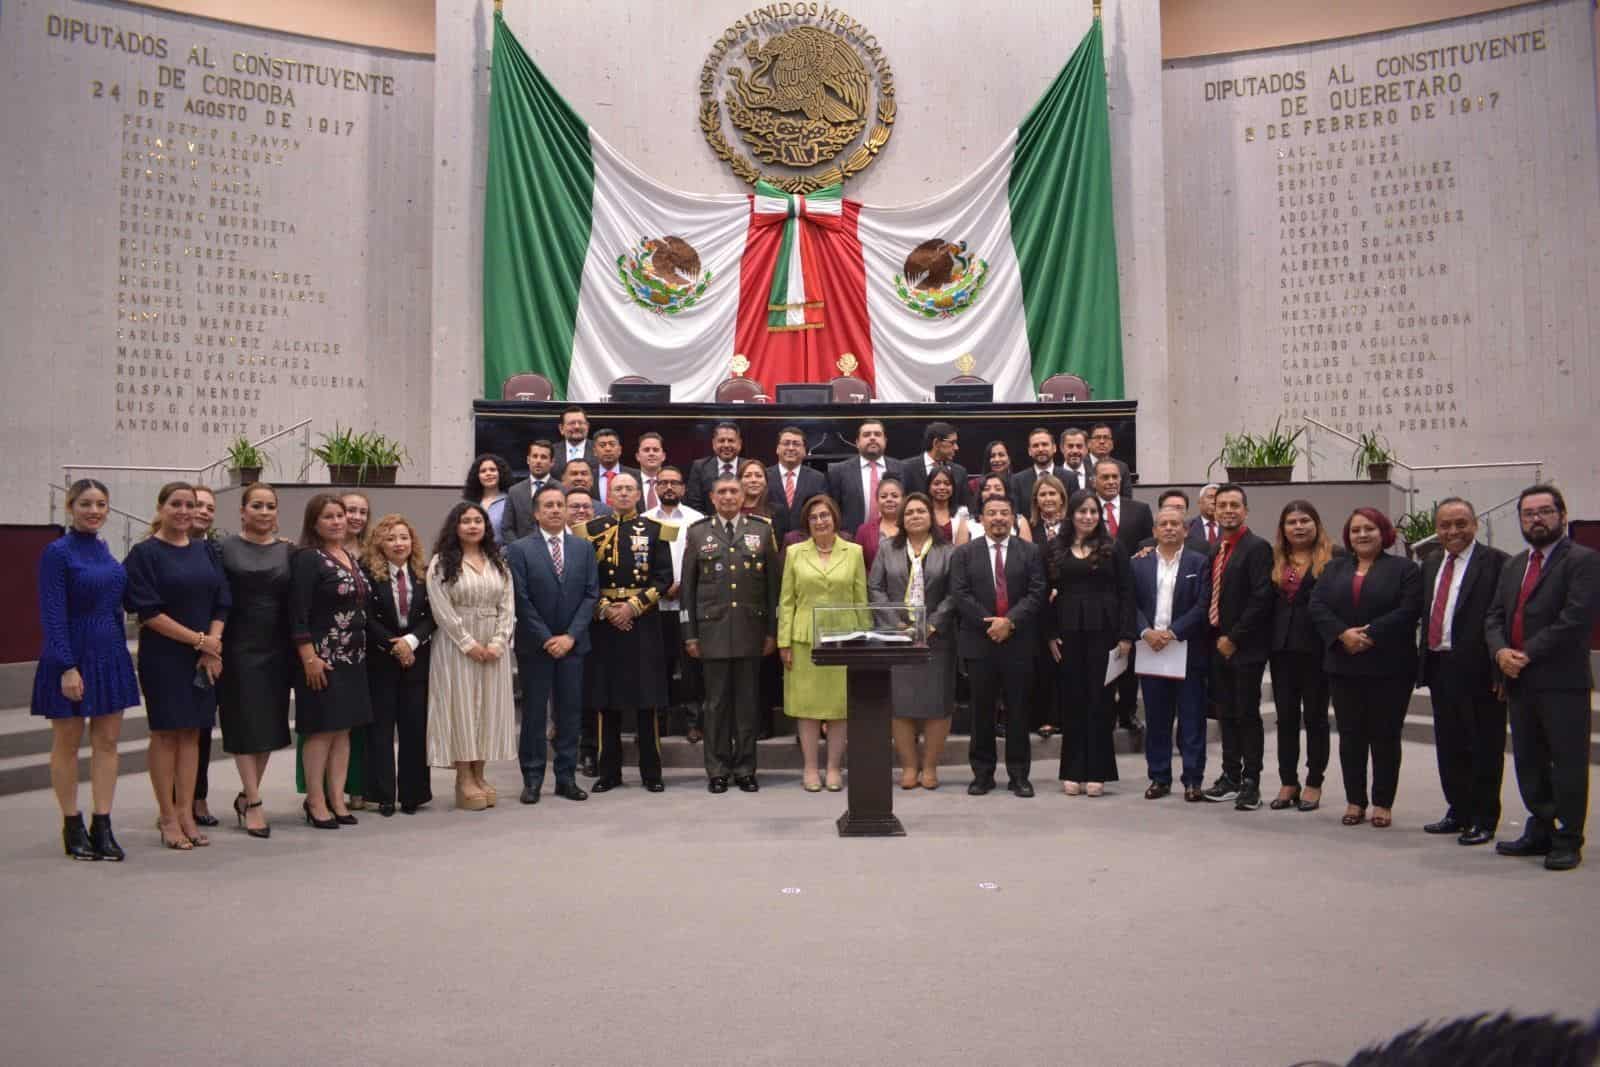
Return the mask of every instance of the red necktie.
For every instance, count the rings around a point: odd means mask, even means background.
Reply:
[[[1217,529],[1214,523],[1208,521],[1206,525],[1208,545],[1216,545],[1218,538]]]
[[[658,505],[655,489],[655,477],[647,478],[646,510],[654,510]]]
[[[1118,523],[1115,510],[1115,503],[1108,500],[1105,504],[1106,518],[1109,531],[1112,537],[1116,537],[1118,533]]]
[[[1431,650],[1438,651],[1442,643],[1444,622],[1457,557],[1453,553],[1448,556],[1438,581],[1437,591],[1430,614],[1428,632],[1428,645]]]
[[[1522,650],[1524,645],[1524,611],[1526,603],[1539,580],[1542,567],[1542,553],[1535,549],[1530,557],[1514,610],[1511,633],[1511,646],[1518,651]]]
[[[868,510],[867,519],[869,523],[877,522],[879,518],[877,499],[880,477],[877,461],[871,461],[869,466],[870,474],[870,480]]]
[[[408,582],[405,567],[397,573],[397,587],[398,609],[401,623],[403,623],[409,618],[410,598]]]
[[[562,538],[558,535],[548,537],[549,547],[553,568],[559,580],[564,577],[564,564],[562,552]]]
[[[1005,616],[1009,609],[1009,601],[1007,585],[1004,570],[1003,544],[999,543],[994,543],[994,559],[995,609],[997,616]]]
[[[785,471],[784,477],[785,479],[785,494],[787,507],[792,508],[794,504],[795,492],[795,471]]]
[[[1211,626],[1220,628],[1220,595],[1223,575],[1229,550],[1229,543],[1223,542],[1213,562],[1212,584],[1208,618]]]
[[[603,476],[605,483],[605,498],[607,503],[609,503],[610,492],[613,479],[615,475],[616,471],[604,471]]]

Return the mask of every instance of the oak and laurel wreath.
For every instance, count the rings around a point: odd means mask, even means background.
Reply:
[[[969,272],[963,278],[933,292],[910,289],[903,275],[897,273],[892,280],[897,295],[909,309],[926,318],[949,318],[971,307],[976,301],[987,279],[989,266],[986,260],[976,257]],[[940,303],[948,298],[949,303]]]
[[[695,306],[706,291],[713,278],[713,272],[707,269],[693,285],[671,286],[644,270],[644,258],[648,253],[640,254],[646,238],[641,238],[635,249],[618,255],[616,262],[618,275],[630,299],[639,306],[658,314],[674,315]],[[640,296],[641,289],[648,291],[648,298]]]
[[[874,127],[865,140],[843,164],[835,164],[819,175],[764,175],[749,159],[735,151],[728,143],[722,132],[719,103],[714,99],[708,99],[703,103],[700,114],[702,132],[715,155],[730,166],[736,176],[746,184],[751,185],[763,179],[788,194],[805,195],[827,186],[841,183],[866,169],[889,141],[896,112],[896,105],[894,96],[880,96],[877,108],[878,125]]]

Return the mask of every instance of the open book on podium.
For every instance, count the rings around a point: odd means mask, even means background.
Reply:
[[[921,605],[898,604],[876,604],[872,605],[847,605],[817,607],[813,609],[813,646],[842,647],[906,647],[927,646],[927,609]]]

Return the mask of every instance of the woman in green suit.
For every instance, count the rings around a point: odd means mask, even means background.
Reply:
[[[842,789],[841,764],[846,741],[846,667],[818,667],[811,662],[812,610],[817,606],[866,604],[868,599],[864,558],[861,548],[840,536],[841,512],[835,500],[823,493],[806,502],[799,520],[809,539],[790,546],[785,559],[778,616],[778,651],[785,671],[784,712],[796,720],[804,762],[804,788],[811,793],[824,788],[818,772],[818,752],[822,721],[829,721],[826,789],[836,792]]]

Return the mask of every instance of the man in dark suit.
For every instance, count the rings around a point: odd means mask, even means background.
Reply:
[[[876,488],[883,477],[892,476],[904,482],[902,465],[897,460],[885,457],[886,431],[884,424],[877,419],[868,419],[859,425],[856,441],[858,457],[833,463],[828,469],[826,478],[829,493],[840,506],[843,518],[842,532],[850,535],[872,515],[877,515]]]
[[[1488,647],[1506,680],[1515,767],[1520,794],[1531,815],[1520,839],[1496,844],[1498,854],[1514,856],[1544,855],[1546,869],[1566,871],[1580,865],[1587,805],[1590,702],[1593,687],[1589,643],[1600,602],[1600,554],[1572,542],[1566,535],[1566,507],[1561,492],[1550,485],[1536,485],[1522,491],[1518,505],[1522,534],[1530,549],[1506,562],[1485,625]]]
[[[944,467],[950,470],[954,478],[955,492],[950,504],[952,511],[967,503],[968,472],[964,466],[954,460],[959,448],[958,432],[955,426],[946,422],[936,421],[928,424],[924,433],[924,452],[901,463],[904,488],[906,492],[927,492],[929,478],[935,469]]]
[[[1270,650],[1273,587],[1271,580],[1273,557],[1272,545],[1247,529],[1247,495],[1242,487],[1229,483],[1218,487],[1216,513],[1223,536],[1208,560],[1212,581],[1208,618],[1214,639],[1211,676],[1212,698],[1222,736],[1222,770],[1212,787],[1204,792],[1207,800],[1218,802],[1234,801],[1237,810],[1253,810],[1261,807],[1259,784],[1264,752],[1264,731],[1260,710],[1262,681]]]
[[[1173,723],[1176,718],[1182,764],[1181,781],[1186,802],[1201,801],[1206,750],[1205,675],[1210,659],[1208,614],[1210,582],[1206,555],[1185,545],[1184,510],[1167,506],[1155,516],[1156,550],[1132,561],[1140,641],[1150,652],[1160,652],[1175,641],[1186,643],[1184,677],[1141,676],[1147,720],[1146,757],[1150,783],[1145,798],[1157,800],[1171,792]]]
[[[956,549],[951,562],[951,593],[958,616],[957,652],[966,663],[972,693],[973,721],[970,744],[970,761],[974,776],[967,793],[982,796],[994,788],[997,757],[995,724],[997,701],[1003,694],[1007,708],[1006,761],[1010,790],[1019,797],[1032,797],[1028,697],[1039,637],[1039,617],[1047,598],[1043,553],[1035,546],[1011,535],[1014,513],[1009,501],[997,495],[984,503],[982,519],[985,534]]]
[[[767,469],[768,492],[775,537],[781,545],[786,534],[797,527],[799,513],[812,497],[827,491],[826,477],[820,472],[807,466],[803,462],[807,452],[807,442],[804,432],[796,426],[786,426],[779,431],[777,447],[778,462]]]
[[[1439,776],[1448,808],[1443,818],[1423,827],[1430,834],[1456,834],[1461,845],[1479,845],[1494,839],[1500,815],[1507,711],[1498,693],[1484,626],[1507,556],[1492,546],[1476,542],[1477,518],[1471,503],[1453,496],[1435,505],[1435,535],[1444,552],[1423,563],[1422,584],[1426,614],[1420,636],[1420,682],[1430,688]]]
[[[742,448],[742,436],[737,423],[723,420],[714,426],[712,442],[712,455],[693,462],[689,470],[684,502],[704,515],[713,510],[710,500],[711,486],[717,478],[729,475],[737,477]]]
[[[1035,485],[1040,477],[1047,474],[1052,475],[1062,481],[1069,497],[1082,485],[1075,474],[1055,462],[1055,445],[1053,436],[1048,429],[1039,427],[1030,431],[1027,444],[1030,466],[1012,475],[1012,495],[1017,507],[1025,513],[1031,511],[1032,493]]]
[[[560,425],[562,441],[558,443],[551,470],[552,475],[558,479],[562,477],[568,464],[575,460],[585,462],[593,471],[597,467],[593,443],[588,438],[589,424],[584,410],[577,406],[570,406],[561,413]]]
[[[1220,538],[1220,532],[1215,517],[1215,497],[1218,487],[1217,483],[1209,483],[1201,489],[1198,499],[1199,514],[1189,522],[1189,543],[1207,554]]]
[[[686,654],[701,662],[706,683],[704,756],[709,793],[726,793],[730,776],[743,792],[757,792],[757,735],[765,712],[761,705],[761,663],[776,650],[776,619],[782,568],[772,527],[763,517],[741,515],[743,494],[737,477],[719,477],[711,489],[716,514],[696,522],[687,532],[681,594],[686,613],[683,630]]]
[[[519,758],[524,784],[520,800],[527,805],[538,803],[546,766],[546,708],[553,696],[556,795],[580,802],[588,797],[575,781],[585,658],[590,650],[589,627],[600,595],[594,551],[588,542],[567,531],[564,493],[554,485],[543,488],[535,499],[539,530],[511,544],[506,552],[514,583],[517,613],[517,639],[515,643],[522,694]]]
[[[639,488],[643,500],[643,480],[638,470],[621,464],[622,444],[620,436],[615,429],[603,428],[595,432],[591,440],[595,459],[595,483],[598,496],[609,504],[611,484],[618,475],[626,474],[632,476]]]
[[[1127,464],[1112,455],[1115,443],[1112,430],[1109,424],[1101,422],[1091,426],[1087,440],[1088,450],[1088,461],[1097,466],[1100,462],[1108,460],[1117,464],[1121,477],[1120,484],[1121,496],[1132,498],[1133,479]]]
[[[1115,460],[1104,459],[1094,463],[1094,490],[1099,498],[1105,524],[1118,545],[1131,557],[1137,554],[1142,542],[1154,536],[1154,523],[1149,507],[1141,502],[1121,495],[1123,472]],[[1142,728],[1137,717],[1138,680],[1135,671],[1137,656],[1137,645],[1128,670],[1112,684],[1112,700],[1118,726],[1128,731],[1136,745],[1142,740]]]
[[[1093,487],[1093,458],[1088,455],[1087,432],[1080,427],[1070,426],[1060,433],[1061,467],[1073,478],[1080,489]],[[1073,483],[1063,479],[1064,483],[1070,486]]]
[[[554,447],[549,440],[539,439],[530,443],[526,451],[529,477],[512,485],[508,492],[507,511],[504,520],[504,543],[509,544],[533,532],[538,525],[533,506],[534,497],[547,484],[555,484],[560,481],[551,474]]]
[[[593,483],[593,469],[588,463],[571,463],[563,473],[560,480],[562,488],[566,490],[579,489],[588,493],[592,502],[593,517],[603,517],[611,514],[612,510],[609,505],[599,498],[599,494]]]

